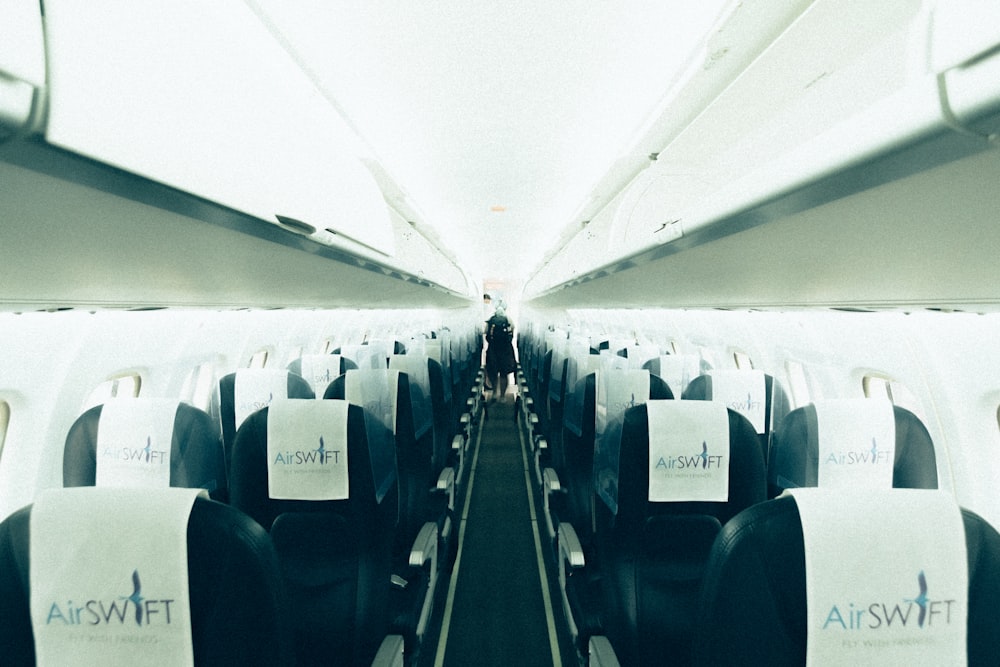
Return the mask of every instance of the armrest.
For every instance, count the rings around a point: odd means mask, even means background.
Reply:
[[[404,645],[404,639],[402,635],[387,635],[383,640],[372,663],[372,667],[403,667],[404,663],[403,657]]]
[[[542,474],[544,490],[549,493],[561,490],[561,484],[558,476],[556,472],[553,468],[545,468]]]
[[[560,568],[565,562],[569,563],[571,568],[580,568],[585,566],[585,559],[583,549],[574,527],[568,523],[561,523],[558,530],[558,541],[560,561]]]
[[[410,551],[409,560],[410,567],[421,567],[429,561],[433,564],[436,560],[437,552],[438,536],[437,525],[433,522],[426,522],[421,528]]]
[[[454,468],[449,466],[444,468],[441,472],[437,480],[435,487],[433,491],[445,493],[448,499],[447,506],[449,510],[453,511],[455,503],[455,495],[456,477]]]
[[[606,636],[601,635],[591,636],[588,646],[589,658],[589,664],[593,667],[620,667],[620,663],[614,650]]]

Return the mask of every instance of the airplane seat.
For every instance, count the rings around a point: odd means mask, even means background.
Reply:
[[[668,354],[647,360],[642,366],[665,381],[676,396],[682,396],[692,380],[700,375],[700,359],[698,355],[690,354]]]
[[[759,370],[711,370],[692,379],[682,394],[684,400],[720,400],[726,402],[728,406],[746,415],[757,429],[764,459],[766,464],[769,456],[770,441],[772,430],[791,409],[791,405],[788,396],[780,384],[774,377]]]
[[[114,638],[148,641],[148,636],[113,632],[140,622],[142,633],[169,619],[171,625],[188,617],[193,665],[294,665],[289,632],[287,598],[275,552],[267,533],[249,517],[230,506],[202,497],[185,497],[183,489],[77,488],[48,490],[32,504],[10,515],[0,526],[0,652],[4,664],[15,667],[45,664],[44,653],[49,664],[85,664],[89,658],[108,664],[129,664],[130,657],[114,654],[129,641],[112,642]],[[140,523],[158,531],[162,523],[184,534],[169,545],[180,553],[179,573],[187,577],[187,614],[179,599],[164,599],[163,563],[170,563],[142,530],[121,531],[121,522]],[[74,632],[68,655],[53,655],[60,647],[41,646],[36,653],[36,642],[45,641],[34,625],[46,624]],[[45,560],[60,568],[75,559],[90,576],[67,583],[40,573]],[[108,601],[97,600],[90,582],[108,573],[117,581],[117,561],[128,562]],[[59,586],[58,596],[41,600],[41,614],[32,611],[32,569],[50,586]],[[144,618],[134,617],[126,595],[132,589],[143,603]],[[71,546],[66,525],[95,538]],[[54,558],[43,545],[52,532],[60,546]],[[52,523],[46,508],[58,508],[62,518]],[[104,538],[102,525],[111,526],[112,540]],[[87,647],[96,647],[99,655],[86,657]],[[63,606],[68,599],[78,601],[74,609]],[[146,652],[145,659],[157,662],[156,656]],[[108,616],[97,616],[105,604]],[[174,649],[162,659],[177,657]],[[173,513],[178,506],[185,515]],[[147,556],[153,550],[155,562]]]
[[[91,408],[78,417],[68,432],[64,445],[63,466],[63,486],[168,486],[206,489],[214,500],[228,500],[228,485],[224,454],[218,426],[206,412],[185,403],[164,399],[133,398],[116,400]]]
[[[564,492],[555,497],[553,504],[555,515],[553,523],[556,528],[563,520],[576,526],[576,533],[584,546],[590,543],[595,492],[594,479],[595,419],[597,376],[592,372],[577,381],[571,395],[567,394],[567,410],[564,421],[564,435],[562,456],[563,466],[555,471],[561,478],[560,488]],[[650,374],[648,400],[669,400],[675,397],[667,385],[660,377]]]
[[[450,552],[442,541],[446,531],[450,535],[448,497],[438,483],[439,476],[433,467],[433,432],[426,428],[416,431],[415,423],[429,423],[430,413],[415,421],[414,413],[425,410],[427,406],[413,403],[419,386],[410,382],[408,373],[393,369],[350,370],[328,386],[323,398],[347,400],[365,408],[365,419],[387,434],[387,445],[394,453],[397,474],[398,508],[392,551],[392,574],[402,585],[393,587],[392,607],[395,613],[394,627],[406,635],[410,654],[417,651],[432,610],[439,566],[439,555]]]
[[[249,515],[271,534],[289,596],[289,618],[293,631],[297,665],[370,664],[390,629],[391,549],[398,509],[395,463],[387,436],[377,434],[378,424],[367,423],[363,408],[342,401],[277,399],[245,420],[237,433],[233,450],[232,504]]]
[[[694,644],[694,665],[709,667],[756,665],[788,667],[806,665],[809,641],[834,641],[828,661],[811,664],[967,664],[974,667],[997,664],[996,637],[1000,635],[1000,617],[994,607],[1000,596],[1000,534],[977,514],[958,508],[948,494],[931,490],[800,489],[753,506],[733,518],[723,528],[712,548],[699,605]],[[936,640],[931,633],[947,629],[951,615],[966,626],[966,656],[943,657],[928,651]],[[901,516],[896,507],[914,507],[920,494],[940,497],[942,504],[951,505],[958,534],[944,533],[942,522],[933,520],[920,509]],[[930,561],[946,542],[948,555],[960,554],[944,566],[959,567],[957,581],[967,578],[967,586],[945,586],[947,577],[930,570]],[[800,492],[827,492],[813,503],[826,508],[822,520],[806,523],[800,511]],[[810,582],[825,573],[833,576],[834,600],[825,601]],[[916,649],[918,655],[881,655],[876,651]],[[841,540],[829,548],[812,548],[824,538]],[[871,647],[876,653],[855,653],[863,647]],[[953,601],[967,595],[967,605]],[[858,592],[850,590],[851,581],[858,583]],[[882,592],[887,581],[892,593]],[[830,559],[837,565],[823,567]]]
[[[564,353],[554,354],[550,367],[550,374],[547,394],[545,398],[545,415],[542,421],[544,425],[543,432],[547,440],[549,463],[557,469],[563,468],[564,462],[562,442],[563,432],[563,419],[567,390],[567,372],[570,361]]]
[[[606,635],[622,664],[689,664],[700,586],[712,544],[722,525],[744,509],[765,500],[765,470],[755,429],[743,415],[716,402],[672,401],[653,401],[627,409],[623,417],[619,449],[596,453],[597,495],[595,544],[601,576],[602,624]]]
[[[584,375],[575,382],[572,399],[567,398],[565,468],[559,472],[548,468],[544,473],[545,515],[550,534],[554,536],[562,602],[572,635],[581,651],[591,635],[601,632],[602,603],[600,589],[604,574],[594,544],[595,511],[598,504],[595,473],[598,432],[603,433],[607,427],[598,425],[598,400],[602,403],[601,411],[612,422],[620,419],[626,405],[637,405],[649,400],[668,400],[674,397],[665,383],[659,378],[641,370],[632,370],[618,374],[610,358],[601,358],[602,370]],[[605,387],[598,398],[598,384]]]
[[[322,396],[325,389],[334,379],[348,370],[357,368],[357,363],[339,354],[316,354],[314,355],[303,355],[289,363],[287,370],[306,379],[316,396]]]
[[[787,488],[826,486],[836,482],[843,476],[852,484],[860,484],[884,468],[884,474],[872,484],[902,488],[938,489],[938,479],[934,445],[926,428],[918,417],[908,410],[877,399],[826,399],[795,409],[778,424],[772,439],[771,459],[768,464],[768,496],[775,497]],[[888,465],[890,449],[881,442],[892,443],[891,472]],[[852,472],[862,472],[860,479]]]
[[[257,410],[268,405],[273,398],[316,398],[308,381],[299,375],[287,371],[268,369],[240,369],[222,377],[219,382],[222,433],[227,472],[231,472],[232,447],[238,428],[248,416]]]

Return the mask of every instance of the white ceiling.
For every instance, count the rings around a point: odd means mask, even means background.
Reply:
[[[596,0],[478,2],[466,0],[368,0],[361,2],[318,0],[251,0],[251,4],[361,136],[375,158],[407,197],[400,205],[430,224],[475,280],[503,280],[516,285],[534,268],[589,198],[596,184],[651,120],[660,115],[666,93],[717,17],[727,0],[631,0],[626,3]]]

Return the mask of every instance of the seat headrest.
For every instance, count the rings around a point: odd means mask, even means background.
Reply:
[[[362,520],[376,509],[396,487],[395,453],[391,445],[391,437],[369,440],[368,429],[374,429],[377,425],[366,423],[364,409],[354,404],[347,407],[347,450],[349,499],[321,501],[274,499],[269,496],[268,456],[269,408],[259,411],[247,419],[236,435],[232,456],[231,502],[267,529],[271,527],[276,517],[285,512],[297,512],[328,511],[356,516]],[[317,445],[311,448],[318,457],[318,436]],[[389,503],[395,504],[395,495]],[[324,438],[324,448],[329,449]],[[332,402],[332,398],[321,402]]]
[[[194,497],[187,510],[168,514],[186,525],[184,539],[165,538],[171,551],[186,542],[186,553],[182,551],[185,567],[194,662],[198,664],[289,665],[291,653],[286,624],[285,591],[273,545],[264,530],[245,514],[227,505],[196,496],[194,490],[97,489],[88,487],[57,492],[98,497],[111,493],[118,499],[107,512],[86,506],[75,497],[59,512],[78,532],[87,516],[111,530],[114,538],[94,543],[102,550],[99,558],[70,554],[63,535],[55,535],[56,546],[48,547],[34,542],[42,533],[37,524],[36,505],[23,508],[0,523],[0,638],[4,664],[23,665],[44,664],[35,649],[30,598],[39,591],[32,587],[30,571],[46,562],[58,568],[78,564],[86,570],[83,584],[97,583],[91,572],[108,558],[123,558],[123,573],[114,572],[109,589],[93,592],[60,587],[54,594],[42,620],[53,614],[50,630],[60,630],[58,617],[91,622],[100,613],[100,621],[92,630],[118,626],[125,630],[143,631],[166,623],[169,609],[171,626],[181,620],[180,608],[170,589],[133,549],[156,548],[163,540],[148,542],[145,536],[122,527],[146,524],[165,511],[159,494],[187,493]],[[111,642],[94,642],[100,653],[95,664],[110,663]],[[53,664],[82,664],[81,644],[76,644],[72,656]],[[121,511],[141,515],[131,523],[114,519]],[[150,659],[146,642],[134,644],[143,651],[142,664]],[[137,624],[135,599],[142,605],[142,623]],[[63,630],[87,629],[83,624],[63,626]],[[109,614],[106,622],[101,611],[101,603]],[[84,518],[72,516],[79,509]]]
[[[728,501],[656,502],[650,500],[650,476],[658,460],[650,458],[648,403],[631,408],[626,412],[622,423],[620,448],[596,449],[594,470],[599,499],[617,516],[618,525],[644,521],[649,517],[661,514],[699,513],[715,516],[722,524],[741,510],[765,499],[765,472],[757,435],[747,419],[731,409],[726,409],[725,432],[728,438]],[[682,401],[660,401],[677,406],[677,410],[688,411],[690,403]],[[702,450],[700,441],[693,455],[700,460]],[[706,457],[718,454],[706,446],[705,451]],[[691,407],[692,414],[700,410]],[[713,410],[702,405],[702,409]]]
[[[176,400],[140,399],[117,399],[90,409],[77,418],[67,435],[64,447],[63,466],[63,485],[67,487],[114,484],[120,486],[134,483],[146,486],[168,486],[206,489],[215,498],[224,500],[227,493],[227,480],[224,457],[217,422],[203,411]]]
[[[898,406],[891,406],[892,442],[885,442],[885,429],[877,425],[885,420],[880,415],[889,414],[886,402],[869,399],[837,399],[819,402],[820,410],[813,403],[791,411],[775,429],[768,464],[769,496],[774,497],[784,489],[817,486],[821,483],[821,455],[827,467],[843,469],[860,467],[867,470],[876,469],[890,452],[891,475],[886,475],[894,488],[937,488],[937,471],[933,444],[924,424],[911,412]],[[821,450],[821,439],[826,431],[820,424],[821,415],[826,415],[827,425],[833,429],[834,442],[825,444]],[[837,440],[839,431],[855,433],[855,442],[851,444]],[[844,419],[844,424],[838,426],[838,419]]]

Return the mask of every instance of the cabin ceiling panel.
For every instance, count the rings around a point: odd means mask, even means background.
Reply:
[[[1000,187],[1000,155],[994,150],[980,153],[715,240],[649,261],[623,262],[623,269],[536,298],[531,304],[543,307],[601,306],[694,308],[885,307],[928,307],[990,309],[1000,308],[1000,264],[996,260],[996,249],[1000,247]]]
[[[552,4],[521,0],[503,3],[472,3],[461,0],[344,2],[253,0],[252,5],[375,152],[378,161],[401,187],[409,208],[420,212],[467,268],[478,276],[519,277],[535,266],[597,182],[648,119],[726,2],[668,3],[653,0],[630,2],[626,11],[618,4],[574,0]]]
[[[359,260],[355,265],[300,250],[293,244],[278,243],[8,164],[0,161],[0,213],[3,219],[3,241],[0,245],[0,308],[10,310],[34,307],[122,307],[177,306],[236,308],[241,307],[396,307],[420,304],[447,307],[463,305],[468,301],[450,293],[413,282],[392,269],[372,267]]]

